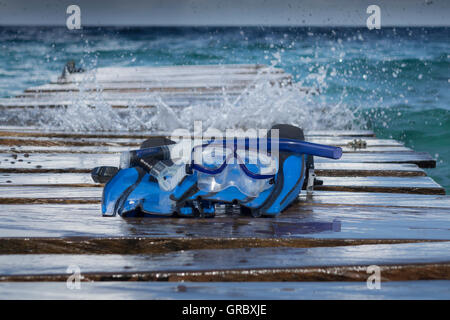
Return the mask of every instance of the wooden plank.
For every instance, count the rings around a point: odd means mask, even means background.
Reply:
[[[47,186],[61,186],[84,187],[103,186],[99,184],[92,181],[90,173],[38,173],[34,174],[22,173],[0,173],[0,186]]]
[[[398,193],[425,194],[445,194],[445,190],[429,177],[327,177],[321,177],[317,177],[325,183],[321,186],[316,186],[315,190],[336,191],[373,192]],[[38,186],[43,187],[56,186],[89,187],[102,185],[93,182],[89,173],[41,173],[37,174],[17,173],[0,173],[0,186]]]
[[[317,204],[302,201],[292,206],[276,218],[266,219],[258,219],[241,216],[229,216],[219,211],[215,219],[149,218],[138,219],[115,217],[101,217],[100,204],[2,204],[0,214],[0,234],[4,237],[141,237],[164,238],[273,238],[277,239],[286,238],[343,239],[405,239],[450,240],[450,214],[448,216],[449,200],[439,200],[441,205],[446,204],[445,208],[427,208],[426,203],[433,203],[431,196],[417,196],[417,208],[411,208],[416,203],[406,201],[410,195],[399,195],[399,202],[391,203],[393,198],[384,198],[380,196],[376,199],[368,197],[368,202],[376,204],[372,206],[364,206],[355,201],[355,205],[335,205],[331,206],[317,200]],[[51,195],[43,192],[43,196],[51,200]],[[396,207],[389,207],[389,205],[405,206],[404,208]],[[352,202],[354,198],[346,197],[347,201]],[[93,194],[87,192],[85,199]],[[56,193],[63,188],[54,188]],[[361,196],[358,201],[365,201]],[[63,195],[70,196],[62,191]],[[84,190],[89,188],[77,188]]]
[[[319,177],[317,178],[323,181],[323,185],[314,187],[316,190],[329,191],[342,191],[365,192],[398,193],[423,194],[438,194],[445,195],[445,189],[438,184],[432,179],[428,177]]]
[[[315,205],[321,204],[331,206],[347,205],[366,206],[379,206],[383,207],[388,206],[394,207],[396,206],[400,207],[443,208],[450,210],[450,196],[446,195],[429,195],[407,194],[383,193],[348,192],[338,191],[319,191],[315,190],[313,196],[308,198],[306,194],[300,194],[300,199],[302,204],[305,205],[308,203]]]
[[[15,136],[0,136],[0,145],[17,147],[26,146],[71,146],[75,147],[92,146],[96,146],[100,147],[107,146],[129,146],[128,150],[139,148],[140,144],[145,140],[142,138],[138,139],[126,138],[96,138],[70,137],[66,138],[58,137],[37,137]]]
[[[67,136],[67,133],[62,134],[66,137],[58,137],[56,133],[51,136],[45,136],[47,133],[41,134],[37,133],[34,135],[18,132],[5,132],[0,130],[0,145],[13,145],[14,143],[22,145],[38,145],[37,141],[43,141],[43,145],[51,145],[50,142],[56,141],[63,146],[65,141],[70,145],[75,142],[80,142],[80,138],[85,143],[82,145],[101,145],[124,144],[137,146],[146,138],[141,136],[136,138],[121,137],[85,137],[82,133],[76,134],[75,133],[71,136]],[[351,139],[341,138],[325,138],[307,137],[307,140],[311,142],[336,146],[343,147],[345,152],[371,152],[377,150],[381,152],[386,151],[412,151],[408,148],[404,149],[401,148],[405,148],[401,143],[388,139],[375,139],[373,138],[365,140],[368,146],[364,149],[356,149],[348,147],[347,146]],[[153,134],[152,136],[157,136]],[[11,140],[14,142],[9,142]]]
[[[343,162],[370,163],[408,163],[415,164],[422,168],[435,168],[436,164],[436,160],[426,152],[411,152],[389,153],[377,153],[344,153],[340,160],[335,160],[317,157],[315,158],[315,162],[332,162],[336,161]]]
[[[63,82],[51,82],[50,84],[57,86],[60,86],[68,84],[76,84],[94,82],[102,85],[114,83],[159,82],[157,83],[174,82],[185,82],[189,81],[196,82],[218,81],[251,80],[256,81],[277,79],[285,77],[293,77],[285,72],[270,72],[242,71],[240,72],[230,72],[220,73],[216,72],[202,73],[189,72],[176,74],[164,73],[150,73],[132,74],[128,73],[112,74],[87,73],[83,74],[71,75]],[[76,79],[72,76],[78,77]]]
[[[325,136],[344,137],[373,137],[375,136],[373,131],[369,130],[310,130],[306,133],[310,136]]]
[[[131,132],[127,131],[105,132],[79,132],[57,131],[45,131],[27,128],[23,130],[16,129],[11,131],[8,126],[3,129],[0,128],[0,135],[5,136],[41,137],[77,138],[117,138],[140,139],[146,139],[152,136],[170,136],[172,132],[154,132],[150,131],[146,132]],[[365,130],[345,131],[347,130],[314,130],[312,131],[305,131],[305,137],[312,139],[329,139],[344,138],[347,143],[353,140],[352,137],[360,137],[364,136],[369,137],[374,137],[373,131]],[[394,140],[389,140],[387,141],[391,142]]]
[[[100,146],[104,145],[108,146],[115,145],[124,145],[132,147],[138,147],[141,142],[144,141],[144,138],[119,138],[115,137],[97,138],[93,138],[80,136],[68,137],[57,137],[23,136],[17,136],[13,135],[3,136],[0,135],[0,145],[11,146],[23,145],[44,146],[63,145],[72,146]],[[373,142],[374,146],[369,146],[364,149],[356,149],[345,147],[349,140],[337,139],[332,143],[330,142],[317,141],[311,138],[311,142],[319,143],[343,147],[343,152],[356,152],[360,153],[371,152],[388,152],[411,151],[411,149],[403,147],[399,142],[397,145],[390,146],[391,142],[387,140],[378,139]]]
[[[286,74],[278,74],[270,75],[260,76],[239,76],[228,78],[218,78],[191,80],[193,79],[179,80],[163,80],[131,82],[104,82],[86,81],[79,84],[72,83],[48,84],[28,88],[24,92],[28,93],[51,92],[77,92],[81,90],[86,91],[97,91],[135,92],[180,92],[201,91],[206,92],[226,90],[229,89],[236,90],[254,87],[256,83],[266,82],[273,84],[289,84],[292,77]]]
[[[206,65],[172,66],[162,66],[150,67],[146,66],[134,67],[105,67],[96,69],[81,73],[68,74],[63,81],[68,82],[79,82],[87,78],[94,78],[98,81],[107,81],[114,80],[122,81],[129,78],[133,79],[138,78],[169,77],[173,76],[178,77],[189,77],[193,75],[200,76],[221,75],[258,74],[277,73],[284,73],[284,69],[271,67],[263,65],[239,64],[229,65]]]
[[[73,168],[81,169],[86,168],[92,168],[97,166],[106,165],[118,166],[119,162],[119,156],[114,154],[91,154],[69,153],[33,153],[26,157],[20,154],[10,154],[0,153],[0,169],[27,169],[38,168],[50,169]],[[343,154],[341,160],[334,160],[315,157],[315,163],[395,163],[399,163],[403,164],[412,163],[424,168],[432,167],[436,162],[431,156],[426,153],[412,153],[404,152],[402,153],[351,153]]]
[[[28,154],[33,153],[86,153],[90,154],[95,153],[109,154],[110,153],[117,154],[126,151],[128,151],[132,148],[129,146],[92,146],[90,145],[86,146],[54,145],[48,146],[34,145],[28,146],[12,147],[9,145],[1,145],[1,138],[0,140],[0,153],[9,153],[18,155],[28,153]],[[135,147],[139,147],[137,144]]]
[[[343,137],[321,136],[310,136],[308,135],[305,140],[315,143],[330,145],[342,147],[348,147],[349,143],[351,143],[355,138],[342,136]],[[376,147],[402,147],[403,143],[397,141],[392,139],[380,139],[372,137],[366,137],[362,139],[366,142],[367,148]],[[365,150],[363,149],[356,149],[356,151],[361,150]]]
[[[425,172],[415,164],[406,164],[384,163],[349,163],[337,161],[338,162],[315,162],[315,174],[322,176],[347,177],[354,176],[382,176],[397,177],[420,176],[426,176]]]
[[[34,153],[27,156],[24,154],[0,154],[0,169],[11,169],[15,170],[22,169],[59,169],[63,168],[65,169],[69,168],[74,169],[91,169],[97,166],[114,166],[118,167],[120,158],[119,155],[113,154],[74,154],[70,153],[64,154],[58,154],[52,153],[46,154]]]
[[[193,101],[199,101],[229,98],[233,99],[243,94],[242,90],[227,90],[229,91],[219,93],[215,92],[161,92],[154,94],[143,92],[118,92],[112,91],[99,93],[95,92],[84,92],[80,95],[79,92],[34,92],[30,93],[24,92],[19,94],[13,98],[8,98],[0,99],[0,103],[8,104],[8,101],[17,102],[41,101],[46,100],[50,102],[56,100],[67,100],[71,101],[75,99],[88,100],[93,100],[101,98],[101,100],[114,102],[122,100],[129,101],[148,101],[160,98],[164,101],[180,101],[184,100]]]
[[[445,270],[450,271],[450,247],[449,242],[426,242],[424,243],[389,244],[380,244],[338,247],[292,248],[281,247],[269,248],[209,249],[179,251],[166,253],[159,253],[140,255],[118,255],[114,254],[100,255],[78,255],[66,254],[54,255],[28,254],[0,255],[0,280],[9,280],[7,276],[18,275],[63,275],[67,277],[66,270],[69,265],[77,265],[85,276],[91,273],[121,273],[168,272],[172,271],[180,272],[207,271],[211,272],[238,270],[245,269],[249,274],[253,270],[287,269],[300,268],[346,266],[395,265],[407,265],[447,263]],[[450,280],[450,273],[442,274],[437,278]],[[266,274],[266,281],[279,281]],[[232,279],[238,281],[248,281],[241,277]]]
[[[54,200],[55,201],[64,202],[77,201],[74,203],[82,203],[88,200],[97,203],[99,202],[102,194],[102,188],[96,187],[84,187],[86,188],[72,187],[46,186],[45,187],[27,186],[14,186],[0,186],[0,203],[15,203],[19,202],[38,203],[40,199]]]
[[[305,282],[212,282],[192,283],[188,282],[136,281],[123,282],[119,281],[109,282],[83,282],[80,290],[67,290],[66,280],[59,282],[0,282],[0,299],[29,300],[36,300],[49,299],[53,300],[68,299],[85,299],[94,300],[99,299],[118,300],[131,299],[136,300],[147,299],[170,300],[174,299],[223,300],[235,300],[237,296],[242,300],[263,300],[272,299],[295,300],[303,299],[326,300],[346,299],[351,300],[367,300],[371,299],[384,300],[404,300],[431,299],[435,300],[450,299],[449,287],[450,281],[443,280],[423,281],[390,281],[382,283],[382,290],[368,290],[365,280],[349,282],[318,282],[311,276],[311,281]],[[365,271],[357,268],[340,269],[339,273],[334,269],[335,274],[358,274],[362,276]],[[315,271],[311,270],[311,275],[315,272],[328,273],[332,274],[334,270],[324,269]],[[382,273],[394,272],[395,267],[384,267]],[[410,274],[411,269],[406,268],[397,269],[405,274]],[[424,267],[425,274],[429,274],[428,269]]]
[[[365,164],[351,163],[328,163],[315,163],[316,168],[315,173],[321,176],[327,176],[344,177],[359,176],[363,177],[370,176],[409,177],[416,176],[426,176],[425,172],[417,166],[412,164],[381,164],[369,163]],[[33,167],[31,162],[29,167],[6,168],[1,166],[1,162],[16,161],[17,159],[25,161],[24,159],[24,155],[17,154],[18,158],[14,159],[12,154],[10,158],[4,158],[4,160],[0,160],[0,173],[17,174],[32,173],[36,174],[49,173],[57,174],[58,173],[90,173],[93,167],[88,166],[83,168],[78,168],[59,166],[49,168],[47,165],[39,168]]]

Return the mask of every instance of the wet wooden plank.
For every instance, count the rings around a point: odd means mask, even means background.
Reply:
[[[215,282],[211,283],[205,282],[135,282],[83,282],[80,290],[68,290],[65,281],[57,282],[16,282],[12,283],[0,282],[0,299],[22,299],[35,300],[50,299],[54,300],[63,299],[101,299],[116,300],[131,299],[135,300],[146,299],[179,299],[218,300],[236,299],[245,300],[249,299],[254,300],[279,299],[287,300],[310,299],[316,300],[321,299],[331,300],[340,299],[359,300],[378,299],[400,299],[404,300],[427,299],[439,300],[444,299],[450,299],[450,293],[448,289],[450,281],[446,280],[420,281],[394,281],[382,283],[382,290],[368,290],[366,281],[354,282],[316,282],[312,281],[304,282]],[[357,271],[361,274],[365,271],[355,268],[349,268],[345,270],[347,274]],[[384,267],[383,274],[395,269]],[[401,271],[408,275],[409,269],[402,268]],[[324,273],[331,270],[323,270]]]
[[[34,186],[64,186],[83,187],[102,186],[92,180],[90,173],[18,173],[0,173],[0,186]]]
[[[203,101],[228,98],[236,98],[244,93],[240,90],[228,90],[225,92],[206,92],[202,91],[198,92],[159,92],[154,94],[143,92],[114,92],[116,91],[101,92],[100,96],[98,92],[83,92],[80,96],[79,92],[38,92],[26,93],[26,92],[19,94],[13,98],[0,99],[0,102],[7,105],[9,101],[13,102],[40,101],[46,100],[50,102],[56,100],[67,100],[71,101],[75,99],[90,100],[95,100],[101,98],[102,101],[118,101],[122,100],[129,101],[145,101],[154,100],[160,98],[164,101],[180,101],[184,100],[189,101]]]
[[[30,154],[26,157],[20,154],[16,154],[0,153],[0,169],[31,169],[35,168],[54,169],[77,168],[77,169],[88,168],[105,165],[118,166],[119,162],[119,156],[114,154],[91,154],[69,153],[36,153]],[[429,168],[435,166],[436,160],[426,153],[415,153],[403,152],[401,153],[343,153],[341,160],[334,160],[315,157],[315,163],[396,163],[405,164],[410,163],[415,164],[422,168]]]
[[[44,131],[37,129],[27,128],[22,130],[16,129],[12,130],[7,126],[3,128],[0,126],[0,136],[14,136],[37,137],[48,137],[71,138],[117,138],[140,139],[146,139],[152,136],[170,136],[171,132],[128,132],[130,131],[123,132],[119,131],[113,132],[78,132],[56,131]],[[357,130],[353,131],[343,130],[312,130],[310,131],[305,131],[305,136],[312,139],[329,139],[344,138],[347,143],[353,140],[352,138],[363,137],[374,138],[374,134],[373,131],[367,130]],[[392,143],[393,139],[388,141]]]
[[[317,178],[323,181],[323,185],[314,187],[316,190],[329,191],[343,191],[370,192],[393,193],[427,194],[438,194],[445,195],[445,189],[438,184],[432,179],[428,177],[319,177]]]
[[[63,299],[87,299],[91,300],[101,299],[116,300],[131,299],[135,300],[148,299],[159,299],[163,300],[182,299],[215,300],[261,300],[272,299],[295,300],[324,299],[328,300],[345,299],[351,300],[388,299],[401,299],[405,300],[426,299],[432,299],[436,300],[449,299],[450,295],[447,289],[450,281],[403,281],[383,283],[383,290],[368,290],[365,282],[297,282],[285,283],[281,282],[243,283],[217,282],[212,283],[152,282],[101,282],[83,283],[80,290],[68,290],[65,282],[17,283],[0,283],[0,299],[20,299],[35,300],[50,299],[54,300]]]
[[[179,238],[133,237],[100,238],[84,237],[54,238],[31,238],[0,238],[0,261],[1,255],[50,254],[114,254],[125,255],[158,254],[192,250],[213,250],[255,248],[297,248],[336,247],[386,244],[421,243],[426,242],[422,240],[396,239],[321,239],[299,238],[210,238]]]
[[[254,71],[228,72],[221,73],[213,71],[214,72],[203,73],[189,72],[176,74],[174,73],[149,73],[145,74],[141,73],[133,74],[123,72],[119,74],[101,74],[95,73],[75,74],[68,76],[70,77],[63,82],[51,82],[50,84],[55,86],[63,86],[69,84],[76,84],[95,83],[103,85],[107,85],[113,83],[149,83],[154,82],[158,83],[183,82],[187,82],[189,81],[198,83],[211,81],[212,82],[224,81],[222,82],[233,81],[251,80],[256,81],[264,81],[283,78],[291,78],[292,76],[283,72],[258,72]],[[72,76],[79,78],[75,80]]]
[[[94,108],[99,105],[99,100],[90,100],[83,97],[81,100],[73,96],[71,100],[59,100],[55,99],[43,100],[30,99],[26,100],[17,100],[11,99],[0,101],[0,109],[9,109],[7,110],[17,109],[20,111],[23,109],[40,109],[65,108],[71,106],[75,107],[81,104]],[[113,108],[126,108],[130,107],[143,108],[155,108],[156,106],[161,104],[161,100],[157,99],[148,99],[141,101],[133,99],[127,100],[122,99],[112,100],[101,99],[101,105],[107,104]],[[220,98],[210,99],[205,99],[198,98],[190,100],[182,100],[176,99],[164,100],[164,104],[172,108],[189,107],[194,101],[198,103],[201,102],[210,105],[219,105],[224,101]]]
[[[49,136],[51,137],[40,136],[37,133],[36,136],[19,136],[22,134],[12,132],[5,136],[1,136],[5,132],[0,132],[0,141],[0,146],[57,146],[102,146],[121,145],[133,147],[138,147],[141,142],[144,141],[144,137],[134,138],[129,138],[107,137],[103,138],[97,137],[96,138],[86,137],[81,134],[67,137]],[[324,140],[313,138],[307,139],[312,142],[342,147],[344,152],[355,152],[359,153],[374,152],[396,152],[411,151],[411,149],[405,147],[401,144],[393,140],[385,139],[376,139],[366,140],[368,147],[363,149],[355,149],[347,146],[351,140],[342,138],[326,139]]]
[[[119,165],[120,156],[116,154],[74,154],[70,153],[64,154],[58,154],[52,153],[46,154],[34,153],[27,156],[24,154],[0,154],[0,169],[15,169],[13,170],[23,169],[91,169],[97,166],[114,166],[118,167]]]
[[[341,205],[372,206],[387,206],[410,207],[435,208],[444,208],[450,211],[450,196],[446,195],[429,195],[407,194],[383,193],[350,192],[336,191],[319,191],[315,190],[313,196],[307,199],[306,194],[301,194],[300,199],[302,204],[310,203],[313,205],[323,204],[333,207]]]
[[[438,184],[428,177],[330,177],[319,177],[317,178],[323,181],[323,185],[314,187],[316,190],[335,191],[374,192],[397,193],[426,194],[445,194],[445,190]],[[0,173],[0,186],[37,186],[41,187],[60,186],[85,187],[102,186],[93,182],[89,173],[38,173],[34,174],[20,173]],[[12,197],[18,196],[10,193]]]
[[[135,255],[118,255],[114,254],[100,255],[73,255],[69,254],[47,255],[36,254],[28,255],[0,255],[0,280],[9,280],[7,276],[20,275],[63,275],[67,277],[66,270],[69,265],[77,265],[85,276],[91,273],[112,273],[185,272],[209,271],[211,273],[219,271],[246,270],[249,274],[254,270],[266,270],[266,281],[281,281],[268,273],[272,269],[292,269],[296,268],[360,266],[379,265],[385,266],[392,265],[445,264],[447,273],[442,273],[436,278],[450,280],[450,242],[426,242],[424,243],[382,244],[336,247],[292,248],[282,247],[270,248],[206,249],[177,251],[173,252]],[[239,272],[228,280],[241,281],[246,281]],[[401,278],[397,280],[407,280]]]
[[[275,218],[261,219],[239,216],[229,216],[219,211],[214,219],[150,218],[101,217],[100,204],[2,204],[0,214],[0,234],[4,237],[139,237],[166,238],[212,238],[216,239],[243,238],[272,238],[279,239],[283,238],[342,239],[401,239],[450,240],[450,216],[448,212],[449,199],[439,201],[448,207],[442,208],[432,208],[426,207],[427,202],[433,204],[431,196],[418,196],[417,205],[422,207],[411,208],[414,202],[408,202],[407,195],[399,195],[404,200],[394,204],[405,208],[389,207],[393,199],[380,197],[376,200],[367,198],[376,204],[372,206],[364,206],[355,201],[354,205],[343,204],[330,206],[324,203],[310,203],[302,201],[292,206]]]
[[[33,146],[47,146],[45,147],[54,146],[79,147],[101,147],[116,146],[118,147],[123,146],[127,146],[129,150],[139,148],[140,144],[146,139],[141,138],[137,139],[129,138],[99,138],[69,137],[65,138],[57,137],[38,137],[16,136],[2,136],[0,139],[0,145],[12,147]]]
[[[75,203],[82,203],[86,201],[95,201],[96,204],[100,201],[102,193],[102,188],[96,187],[84,187],[86,188],[72,187],[46,186],[17,186],[0,186],[0,203],[19,203],[23,202],[32,203],[36,203],[48,201],[66,202],[75,201]]]
[[[87,78],[94,78],[98,81],[122,81],[138,79],[150,79],[162,77],[189,77],[196,76],[201,77],[222,75],[220,76],[230,75],[261,74],[269,74],[284,73],[284,69],[271,67],[264,65],[240,64],[226,64],[224,65],[206,65],[172,66],[160,66],[150,67],[146,66],[134,67],[103,67],[81,73],[68,74],[63,81],[68,82],[79,82]]]
[[[436,164],[436,160],[432,156],[425,152],[409,152],[387,153],[344,153],[340,160],[335,160],[317,157],[315,158],[315,162],[331,162],[335,161],[344,162],[369,163],[408,163],[415,164],[422,168],[435,168]]]
[[[349,143],[354,141],[354,137],[347,137],[343,136],[339,137],[325,136],[311,136],[307,135],[306,140],[311,142],[342,147],[348,147]],[[392,139],[382,139],[371,137],[365,137],[361,139],[363,139],[367,146],[367,148],[376,147],[402,147],[403,143],[397,141]],[[356,151],[360,150],[362,151],[365,149],[357,148]],[[354,147],[350,149],[355,150]]]
[[[315,169],[316,174],[323,176],[346,177],[359,176],[363,177],[370,176],[409,177],[418,176],[426,176],[425,172],[416,165],[410,164],[381,164],[369,163],[365,164],[353,163],[328,163],[315,163],[316,171]],[[4,160],[0,160],[0,172],[6,174],[21,174],[32,173],[36,174],[49,173],[57,174],[58,173],[90,173],[93,167],[92,166],[88,166],[80,168],[57,166],[50,167],[47,165],[39,167],[33,167],[33,162],[29,161],[26,161],[29,167],[15,167],[6,168],[1,166],[2,161],[6,163],[10,161],[22,160],[25,161],[25,154],[17,154],[18,159],[14,159],[12,153],[10,158],[4,158]],[[30,153],[28,157],[33,156]]]
[[[373,131],[369,130],[310,130],[306,132],[309,136],[323,136],[342,137],[373,137],[375,136]]]
[[[95,153],[100,153],[104,154],[111,153],[117,154],[122,152],[131,150],[133,148],[129,146],[82,146],[60,145],[56,145],[44,146],[38,145],[24,146],[16,147],[8,145],[2,145],[0,140],[0,153],[22,154],[29,153],[27,154],[34,153],[86,153],[90,154]],[[138,144],[134,147],[137,148]]]
[[[268,73],[284,73],[284,69],[271,67],[266,65],[258,64],[224,64],[222,65],[189,65],[167,66],[149,66],[127,67],[104,67],[98,68],[81,73],[68,74],[64,80],[68,82],[78,82],[86,78],[95,77],[98,81],[111,80],[116,79],[121,80],[127,77],[149,78],[156,77],[172,76],[187,77],[194,75],[202,76],[215,75],[219,74],[224,75],[252,74],[259,73],[263,74]]]
[[[415,164],[406,164],[384,163],[348,163],[339,161],[337,162],[315,162],[315,174],[322,176],[347,177],[358,176],[367,177],[374,176],[402,177],[413,176],[426,176],[425,172]]]

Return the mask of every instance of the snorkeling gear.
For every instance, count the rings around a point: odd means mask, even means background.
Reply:
[[[216,205],[238,206],[241,212],[257,216],[274,216],[280,213],[298,197],[309,169],[313,168],[312,155],[337,159],[343,154],[341,148],[305,142],[302,129],[288,125],[276,125],[271,129],[278,129],[279,137],[271,137],[271,130],[266,139],[237,138],[225,140],[213,140],[190,148],[189,159],[179,160],[180,145],[168,139],[158,138],[146,140],[141,149],[123,153],[120,170],[105,184],[102,199],[102,212],[104,216],[120,215],[126,217],[163,215],[161,216],[214,216]],[[98,174],[96,178],[99,182],[98,173],[102,170],[95,167],[93,174]]]

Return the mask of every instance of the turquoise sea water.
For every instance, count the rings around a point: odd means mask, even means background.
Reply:
[[[10,97],[22,92],[25,88],[46,83],[60,73],[66,60],[73,59],[86,69],[104,66],[180,65],[193,64],[261,63],[283,68],[303,85],[318,87],[322,93],[314,100],[303,103],[301,96],[283,100],[283,93],[265,97],[265,104],[280,114],[267,118],[267,113],[256,114],[253,120],[264,124],[292,119],[295,124],[308,128],[325,129],[373,129],[378,137],[398,139],[417,151],[427,151],[438,159],[437,169],[428,170],[431,176],[450,192],[450,28],[386,28],[370,31],[364,28],[132,28],[87,28],[77,31],[70,31],[64,28],[0,27],[0,97]],[[3,110],[0,114],[0,123],[20,123],[21,117],[10,118]],[[230,118],[230,126],[239,126],[241,122]],[[195,116],[177,120],[191,121]],[[72,112],[67,121],[74,121]],[[45,124],[47,120],[40,119],[39,124]],[[46,124],[51,128],[54,124],[50,121]],[[247,108],[244,102],[238,108]]]

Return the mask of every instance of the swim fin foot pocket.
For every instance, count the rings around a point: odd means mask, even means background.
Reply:
[[[173,170],[177,175],[156,174],[159,170],[153,170],[160,162],[164,162],[164,168],[178,166],[165,156],[169,146],[176,142],[162,137],[153,137],[143,142],[140,150],[133,151],[138,157],[127,167],[97,167],[92,170],[91,175],[94,182],[105,183],[102,199],[102,213],[106,216],[120,215],[124,217],[159,216],[200,217],[214,217],[217,210],[226,214],[238,214],[256,217],[265,216],[276,216],[297,200],[302,188],[306,188],[309,172],[313,173],[314,165],[313,154],[336,159],[340,157],[339,148],[307,143],[302,129],[288,124],[276,124],[271,129],[278,129],[278,138],[288,147],[280,148],[276,161],[277,169],[271,176],[262,174],[263,162],[257,171],[246,172],[239,164],[231,168],[242,168],[242,172],[233,176],[230,171],[225,171],[226,163],[222,165],[222,171],[204,172],[192,163],[186,163],[186,170]],[[214,187],[224,179],[237,179],[222,188],[205,190],[204,184],[212,175],[216,184],[210,184]],[[254,186],[264,185],[258,192],[250,192]],[[244,174],[251,174],[247,180],[240,181]],[[230,155],[236,156],[236,145]],[[315,179],[313,184],[318,185],[322,181]],[[290,148],[291,145],[302,146],[297,149]],[[166,153],[157,152],[153,150],[164,150]],[[271,130],[266,137],[271,139]],[[250,185],[251,190],[243,190]],[[223,151],[222,146],[217,152]],[[330,150],[337,153],[330,154]]]

